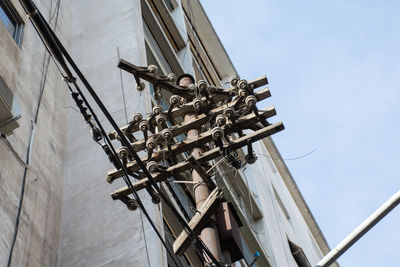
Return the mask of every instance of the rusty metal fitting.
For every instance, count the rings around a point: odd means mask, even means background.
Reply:
[[[119,158],[122,159],[127,158],[129,154],[129,152],[127,148],[128,147],[123,146],[119,148],[117,152]]]
[[[147,163],[146,167],[150,173],[154,173],[157,172],[158,168],[158,164],[154,161],[151,161]]]
[[[229,83],[230,81],[231,86],[235,86],[238,84],[239,78],[237,76],[233,76],[229,78]]]
[[[212,130],[211,134],[213,139],[216,140],[218,140],[222,138],[223,136],[223,129],[220,127],[214,127]]]
[[[133,115],[133,119],[132,120],[136,123],[140,122],[143,118],[142,114],[140,113],[136,113]]]
[[[158,67],[155,65],[149,65],[148,68],[147,67],[149,73],[153,73],[153,74],[157,72],[158,71]]]
[[[103,137],[102,134],[101,130],[97,127],[92,127],[94,128],[91,128],[92,137],[95,141],[99,141],[102,140]]]
[[[153,96],[155,100],[160,100],[162,98],[162,94],[160,90],[158,90],[154,92]]]
[[[144,121],[141,121],[139,125],[139,129],[143,132],[147,132],[149,128],[149,125],[147,121],[146,120],[142,120]]]
[[[155,204],[159,204],[161,201],[160,195],[157,193],[156,193],[152,195],[152,203]]]
[[[255,163],[257,159],[257,157],[253,154],[247,154],[245,157],[245,161],[249,164],[251,165]]]
[[[140,92],[144,90],[145,88],[145,84],[144,83],[140,81],[137,85],[136,83],[136,89]]]
[[[136,210],[139,206],[136,200],[133,199],[129,199],[126,204],[128,209],[132,211]]]
[[[225,115],[221,114],[219,114],[216,118],[216,123],[218,126],[222,126],[226,124],[226,119]]]
[[[250,108],[254,107],[256,105],[257,101],[256,97],[252,95],[250,95],[246,97],[245,102],[246,106],[248,106]]]

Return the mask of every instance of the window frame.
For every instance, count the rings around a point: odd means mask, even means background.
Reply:
[[[16,26],[14,30],[12,34],[8,29],[8,31],[11,36],[19,47],[21,47],[24,28],[24,23],[20,16],[12,4],[9,0],[0,0],[0,6],[4,11],[4,12],[10,21],[12,23]],[[4,23],[2,24],[7,27]]]

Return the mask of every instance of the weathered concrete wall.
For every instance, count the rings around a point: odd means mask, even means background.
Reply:
[[[124,185],[121,179],[110,185],[105,180],[107,171],[113,167],[100,147],[91,138],[89,130],[78,112],[70,109],[68,117],[64,194],[62,213],[62,236],[59,266],[166,266],[165,257],[161,252],[158,240],[154,232],[143,216],[146,242],[151,264],[147,261],[146,251],[139,210],[131,212],[121,202],[112,200],[109,193]],[[121,57],[139,65],[146,65],[142,19],[140,7],[140,1],[124,0],[108,1],[110,0],[88,1],[70,0],[72,14],[69,21],[71,38],[70,53],[120,126],[126,123],[121,86],[120,72],[117,66],[117,47],[119,47]],[[140,93],[136,91],[133,77],[122,72],[122,80],[125,90],[128,120],[130,120],[134,112],[144,112],[149,110],[146,92]],[[141,192],[150,213],[158,225],[162,225],[161,218],[145,192]],[[105,124],[106,129],[110,130],[110,126]],[[99,116],[103,122],[105,116]],[[116,143],[117,148],[121,145]]]
[[[262,142],[258,142],[254,147],[255,152],[258,158],[255,164],[247,167],[243,172],[251,191],[263,213],[263,218],[253,222],[253,226],[270,259],[272,266],[297,266],[291,253],[288,242],[289,240],[302,248],[309,261],[313,266],[322,256],[321,250],[318,246],[299,209],[283,180],[270,154]]]
[[[27,172],[24,199],[20,220],[19,229],[13,255],[12,266],[55,266],[57,263],[59,240],[64,165],[66,120],[65,109],[66,90],[54,65],[51,61],[50,63],[39,113],[32,145],[30,166]],[[0,74],[14,94],[22,110],[22,117],[19,121],[20,127],[15,130],[13,136],[7,137],[20,156],[25,159],[30,136],[31,125],[38,102],[45,50],[33,27],[27,19],[18,1],[11,1],[24,21],[25,25],[22,46],[18,47],[2,23],[0,23]],[[6,266],[12,238],[24,168],[16,159],[4,142],[0,143],[0,266]],[[35,1],[46,18],[55,10],[56,1]],[[58,30],[63,28],[63,16],[60,12]],[[65,32],[61,30],[57,32],[62,36]]]

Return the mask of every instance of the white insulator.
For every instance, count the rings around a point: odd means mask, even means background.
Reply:
[[[133,120],[134,122],[138,122],[142,120],[143,118],[142,114],[140,113],[135,113],[133,116]]]
[[[157,72],[158,71],[158,67],[154,65],[149,65],[148,68],[149,73],[153,73],[153,74]]]
[[[247,80],[243,79],[242,79],[238,81],[237,84],[238,88],[241,89],[247,89],[248,84]]]
[[[168,81],[171,82],[175,82],[176,80],[176,75],[173,73],[169,73],[167,76]]]
[[[230,81],[231,86],[236,86],[239,80],[240,79],[236,76],[233,76],[229,78],[229,83]]]
[[[118,155],[120,159],[127,158],[129,154],[129,152],[127,148],[128,147],[123,146],[119,148],[117,152]]]
[[[245,97],[249,94],[248,93],[246,90],[240,89],[238,92],[239,97]]]
[[[257,102],[257,100],[255,96],[251,95],[250,95],[246,97],[245,102],[246,106],[250,107],[250,108],[255,106]]]
[[[153,114],[157,115],[161,114],[163,110],[161,106],[159,105],[155,105],[152,110]]]
[[[140,83],[136,85],[136,89],[139,91],[143,91],[145,88],[145,84],[142,82],[138,82]]]
[[[225,115],[221,114],[219,114],[216,118],[216,122],[218,126],[222,126],[226,124],[226,119]]]
[[[154,173],[157,172],[158,168],[158,164],[154,161],[151,161],[147,163],[146,167],[150,173]]]
[[[203,80],[201,80],[197,83],[197,87],[198,87],[200,91],[206,90],[208,87],[208,85],[207,81]]]
[[[223,132],[222,128],[218,127],[214,127],[212,130],[211,135],[212,133],[212,137],[214,140],[218,140],[222,138],[223,136]]]
[[[171,105],[175,106],[180,104],[180,97],[177,95],[172,95],[170,98],[170,105]]]
[[[250,165],[255,163],[257,159],[257,157],[253,154],[249,154],[245,156],[245,159],[248,164],[250,164]]]
[[[161,114],[159,115],[157,115],[155,119],[156,119],[156,123],[159,125],[164,125],[166,123],[167,119],[165,115]]]
[[[197,99],[193,101],[193,106],[196,110],[200,110],[203,104],[203,102],[199,99]]]
[[[195,84],[191,84],[188,86],[188,90],[191,92],[196,92],[197,90],[197,86]]]
[[[140,121],[139,128],[140,130],[144,132],[148,131],[149,127],[149,125],[147,121],[145,120],[141,122]]]
[[[208,92],[211,94],[213,94],[217,92],[217,88],[214,86],[209,86],[208,88]]]
[[[149,150],[154,150],[157,146],[157,144],[155,140],[153,139],[148,139],[146,143],[146,148]]]
[[[233,107],[227,107],[224,111],[225,116],[229,119],[233,118],[235,114],[235,111]]]
[[[163,130],[161,134],[162,134],[163,139],[168,142],[172,140],[173,136],[173,133],[171,129],[167,128]]]

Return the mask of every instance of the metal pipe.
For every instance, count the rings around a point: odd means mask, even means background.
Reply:
[[[352,232],[342,241],[323,258],[317,263],[315,267],[327,267],[330,265],[353,245],[357,241],[374,226],[385,216],[400,203],[400,190],[396,193],[379,208],[363,222]]]

